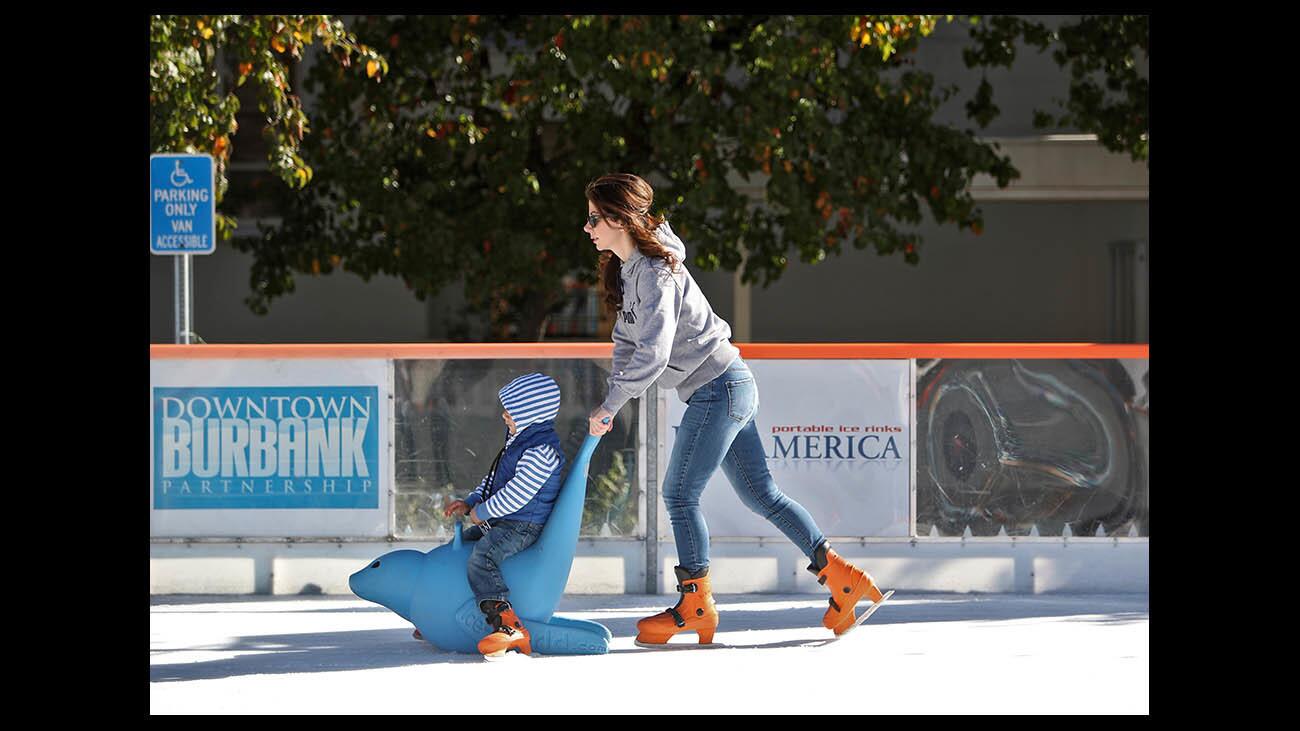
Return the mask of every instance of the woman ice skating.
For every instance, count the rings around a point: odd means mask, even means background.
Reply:
[[[837,555],[805,508],[781,493],[770,474],[756,424],[759,398],[754,376],[730,341],[730,325],[716,315],[683,264],[685,246],[662,217],[650,214],[654,191],[646,181],[632,174],[611,174],[598,178],[586,187],[588,215],[584,229],[601,255],[600,268],[607,303],[615,313],[613,366],[605,401],[590,414],[590,434],[600,435],[612,428],[612,418],[628,400],[641,396],[651,384],[674,389],[687,405],[668,464],[662,492],[673,530],[680,565],[674,568],[681,597],[675,606],[638,622],[637,645],[662,646],[677,632],[696,631],[700,644],[710,644],[719,621],[709,578],[709,534],[698,500],[710,477],[720,465],[744,505],[772,523],[811,559],[808,568],[832,594],[822,624],[838,636],[857,625],[854,607],[861,598],[880,603],[883,595],[870,575]]]

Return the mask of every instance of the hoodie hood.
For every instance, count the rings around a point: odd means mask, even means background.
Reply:
[[[673,253],[679,262],[684,261],[686,252],[684,243],[671,229],[668,222],[664,221],[655,231],[655,236],[660,242]]]
[[[684,243],[672,230],[669,224],[666,220],[656,228],[654,233],[658,241],[673,253],[679,263],[685,262],[686,252]],[[621,274],[624,279],[631,279],[646,258],[637,248],[633,247],[631,255],[621,268]]]
[[[499,395],[502,404],[516,424],[516,437],[530,425],[554,420],[558,416],[561,394],[557,383],[550,377],[540,373],[532,373],[515,379],[500,390]]]

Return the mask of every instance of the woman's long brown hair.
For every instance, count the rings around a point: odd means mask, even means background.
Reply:
[[[676,271],[677,257],[655,237],[654,230],[664,222],[664,218],[649,213],[653,200],[653,189],[645,180],[633,174],[605,174],[589,183],[585,192],[587,198],[607,221],[615,222],[626,228],[636,248],[645,256],[663,259],[672,270]],[[599,266],[607,305],[613,312],[622,309],[623,295],[621,273],[622,261],[609,250],[601,253]]]

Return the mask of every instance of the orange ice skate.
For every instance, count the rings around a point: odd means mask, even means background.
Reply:
[[[813,561],[806,569],[818,576],[818,582],[830,591],[829,608],[824,615],[822,622],[825,627],[832,629],[837,636],[853,628],[857,617],[853,607],[864,597],[877,604],[881,602],[884,597],[871,575],[843,559],[824,542],[816,549]]]
[[[531,654],[530,634],[507,602],[494,602],[486,609],[488,623],[495,628],[477,644],[478,651],[486,657],[501,657],[511,650],[527,655]]]
[[[677,566],[674,570],[678,580],[677,591],[681,593],[681,597],[675,606],[655,615],[641,619],[637,624],[638,634],[635,642],[638,646],[649,647],[666,645],[673,635],[680,632],[695,631],[700,645],[711,644],[719,619],[715,603],[712,597],[707,567],[697,572],[698,576],[694,576],[684,568]]]

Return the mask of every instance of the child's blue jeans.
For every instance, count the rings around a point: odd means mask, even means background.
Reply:
[[[468,561],[467,572],[469,583],[480,606],[484,600],[507,601],[509,589],[503,579],[500,569],[501,563],[507,558],[527,548],[537,541],[545,524],[499,519],[492,521],[490,530],[484,531],[475,525],[464,532],[463,539],[474,542],[474,547]]]

